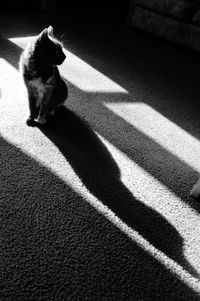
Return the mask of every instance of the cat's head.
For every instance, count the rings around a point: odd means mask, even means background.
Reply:
[[[55,65],[61,65],[65,59],[66,57],[64,53],[62,48],[62,44],[54,37],[53,31],[53,27],[52,26],[48,26],[50,27],[44,29],[39,35],[37,39],[37,47],[40,53],[40,54],[43,58],[46,61],[50,64]]]

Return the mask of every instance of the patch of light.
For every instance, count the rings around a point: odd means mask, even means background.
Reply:
[[[33,40],[36,36],[29,36],[29,37],[9,38],[9,40],[15,44],[23,49],[24,49],[29,42]]]
[[[65,157],[59,151],[38,129],[26,128],[27,133],[21,138],[19,134],[14,136],[9,136],[8,132],[6,133],[1,132],[5,138],[25,153],[33,158],[52,172],[58,176],[70,186],[75,191],[79,194],[91,205],[114,224],[118,228],[130,238],[136,244],[167,268],[170,272],[174,274],[182,281],[196,292],[200,292],[200,284],[198,280],[188,272],[183,267],[159,250],[139,233],[125,223],[111,210],[87,190],[78,176],[70,166]],[[191,210],[189,206],[182,204],[180,199],[168,190],[166,187],[156,180],[139,166],[128,158],[128,157],[99,135],[99,137],[112,154],[121,171],[122,175],[121,179],[124,184],[140,201],[153,208],[168,219],[182,236],[183,240],[187,240],[188,250],[191,250],[191,248],[200,241],[196,242],[188,229],[191,228],[190,222],[195,223],[199,225],[199,217]],[[34,138],[30,141],[30,132],[36,131]],[[196,259],[195,268],[199,268],[197,263],[198,253],[194,258]],[[182,227],[184,223],[187,229]],[[187,238],[187,233],[190,234]],[[198,239],[200,235],[195,238]],[[180,222],[180,224],[175,223]]]
[[[195,291],[200,292],[200,284],[198,280],[187,272],[184,268],[157,249],[146,239],[138,232],[128,226],[121,220],[107,207],[93,195],[89,192],[73,169],[70,164],[53,142],[52,142],[37,128],[27,127],[24,122],[27,117],[27,96],[24,92],[20,77],[19,72],[3,59],[0,59],[0,82],[2,93],[0,110],[1,114],[0,123],[0,133],[3,138],[32,158],[47,168],[58,176],[82,196],[102,214],[127,235],[144,250],[161,263],[170,271]],[[127,188],[139,201],[152,208],[160,214],[172,224],[183,240],[184,254],[192,265],[198,270],[200,270],[199,246],[200,244],[199,222],[200,224],[199,216],[192,208],[183,202],[165,186],[149,174],[122,152],[102,137],[98,135],[101,140],[111,153],[121,172],[121,180]]]
[[[111,153],[119,168],[120,168],[121,180],[131,193],[140,201],[157,212],[173,226],[183,240],[183,254],[190,264],[200,271],[199,249],[200,245],[200,229],[199,225],[200,221],[200,217],[198,213],[185,203],[180,198],[161,182],[155,178],[135,162],[129,158],[126,154],[118,149],[104,138],[99,135],[99,137]]]
[[[94,92],[115,93],[123,93],[128,94],[128,91],[109,78],[75,55],[66,49],[64,50],[66,57],[65,61],[59,68],[64,77],[81,90],[89,92]],[[29,41],[30,42],[33,37],[27,37],[21,38],[10,38],[9,40],[14,43],[20,47],[24,49]]]
[[[24,97],[25,93],[25,88],[24,88],[22,80],[17,69],[15,68],[5,60],[2,58],[0,58],[0,84],[1,94],[2,100],[0,106],[1,116],[3,110],[9,111],[12,110],[16,110],[17,113],[20,104],[15,100],[19,98],[20,102],[21,104],[22,102],[21,101]],[[4,103],[4,99],[5,101],[5,106]]]
[[[200,148],[200,141],[191,135],[180,127],[146,104],[144,103],[107,103],[107,102],[103,104],[110,110],[143,133],[148,136],[164,148],[179,158],[190,166],[195,170],[200,171],[200,162],[199,158]]]

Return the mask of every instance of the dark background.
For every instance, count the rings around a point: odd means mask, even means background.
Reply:
[[[128,10],[130,0],[117,1],[111,0],[92,1],[92,0],[79,1],[57,0],[28,0],[30,1],[24,0],[7,0],[1,4],[1,12],[5,11],[6,12],[41,12],[41,11],[49,13],[50,12],[57,13],[61,13],[67,16],[70,14],[74,14],[78,17],[79,16],[91,17],[100,16],[103,18],[110,18],[114,19],[120,23],[124,23],[126,21]]]

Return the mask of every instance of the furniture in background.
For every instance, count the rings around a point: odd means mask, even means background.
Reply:
[[[200,0],[153,0],[149,1],[143,0],[131,0],[130,2],[128,24],[129,25],[146,31],[169,40],[183,45],[196,50],[200,50]]]

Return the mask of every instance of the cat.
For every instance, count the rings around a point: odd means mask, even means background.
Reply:
[[[68,96],[68,89],[67,84],[61,77],[57,66],[62,64],[66,57],[63,51],[62,43],[54,37],[53,31],[53,27],[51,26],[44,29],[39,35],[30,42],[20,56],[19,68],[28,93],[29,111],[30,115],[26,121],[27,126],[33,126],[37,122],[44,125],[47,121],[50,114],[54,114],[56,108],[62,105],[66,100]]]

